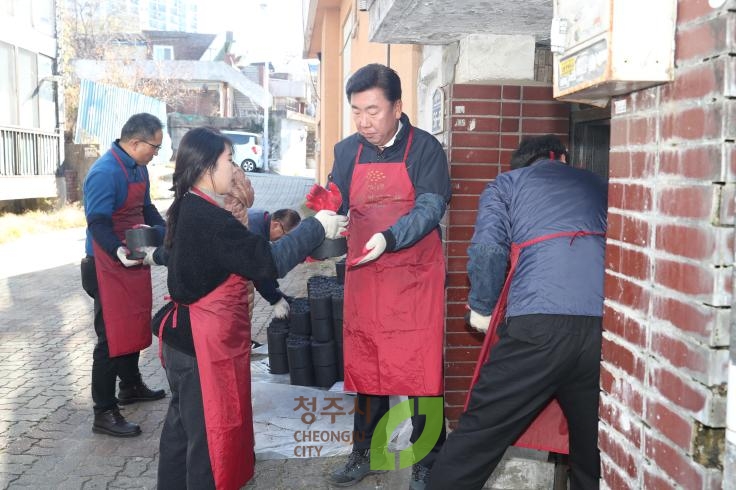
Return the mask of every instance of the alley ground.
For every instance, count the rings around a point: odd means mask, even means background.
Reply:
[[[75,229],[28,237],[0,246],[0,488],[66,489],[155,488],[159,436],[169,399],[123,407],[123,413],[129,420],[141,425],[143,434],[137,438],[119,439],[91,433],[93,415],[90,388],[91,360],[95,337],[92,325],[92,301],[82,290],[79,277],[79,261],[83,254],[84,229]],[[275,489],[329,488],[323,476],[343,461],[344,456],[315,458],[259,459],[256,466],[256,477],[246,488]],[[312,183],[311,179],[255,174],[251,177],[257,194],[255,206],[271,210],[281,207],[298,207]],[[510,460],[493,488],[518,489],[549,488],[547,465],[517,466]],[[334,274],[334,265],[329,262],[301,264],[281,282],[284,291],[295,296],[305,296],[307,278],[317,274]],[[140,365],[145,380],[152,388],[169,388],[157,356],[158,344],[155,337],[152,346],[142,353]],[[355,489],[408,488],[409,470],[405,469],[367,478]],[[266,330],[271,314],[269,305],[257,295],[253,321],[253,337],[260,342],[266,342]],[[160,267],[153,270],[154,312],[161,306],[165,292],[166,270]],[[529,475],[529,468],[538,468],[541,476]]]

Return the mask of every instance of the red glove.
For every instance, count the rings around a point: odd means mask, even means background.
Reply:
[[[327,189],[318,184],[313,185],[306,197],[306,206],[311,209],[317,211],[325,210],[336,211],[339,209],[342,203],[342,197],[338,187],[333,182],[328,182]]]

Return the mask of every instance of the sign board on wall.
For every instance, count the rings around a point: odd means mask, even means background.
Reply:
[[[432,134],[437,134],[443,132],[444,128],[444,93],[441,88],[437,88],[434,92],[432,98],[432,121],[431,130]]]
[[[591,103],[600,102],[603,106],[611,96],[624,94],[673,80],[675,36],[676,0],[553,0],[554,13],[551,35],[551,48],[554,53],[554,97],[563,100]]]

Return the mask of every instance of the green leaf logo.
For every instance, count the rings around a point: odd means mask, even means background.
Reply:
[[[418,397],[418,414],[427,416],[423,431],[418,440],[411,446],[399,452],[399,469],[408,467],[424,458],[433,448],[439,437],[443,422],[443,397]],[[414,401],[410,399],[402,402],[390,409],[380,420],[375,430],[371,441],[370,456],[370,470],[395,470],[395,461],[393,455],[388,450],[388,438],[402,421],[414,415]]]

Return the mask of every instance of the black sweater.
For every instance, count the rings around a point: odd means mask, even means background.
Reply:
[[[165,325],[163,341],[186,354],[194,355],[187,305],[192,303],[207,295],[219,286],[233,273],[251,280],[274,279],[282,276],[307,257],[306,256],[324,240],[324,228],[315,218],[303,220],[297,228],[273,244],[248,230],[227,211],[189,192],[182,199],[172,247],[168,251],[168,288],[173,301],[179,304],[179,308],[176,328],[171,328],[172,315]],[[165,313],[172,308],[170,303],[157,313],[152,323],[153,332],[158,335],[159,324]]]

